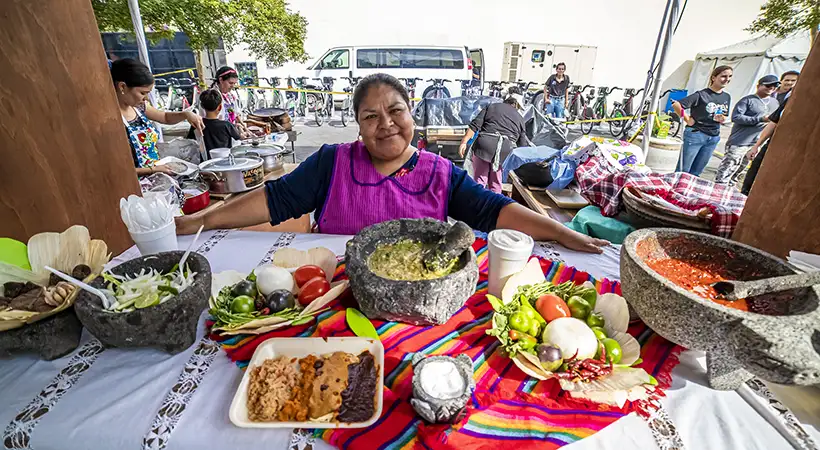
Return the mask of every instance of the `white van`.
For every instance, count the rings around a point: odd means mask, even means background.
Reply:
[[[338,91],[348,86],[348,82],[340,77],[362,77],[375,73],[386,73],[398,78],[422,78],[416,83],[415,97],[421,98],[432,85],[431,79],[445,79],[451,81],[444,83],[450,97],[461,96],[462,88],[461,80],[474,80],[483,84],[484,76],[484,59],[482,50],[455,46],[384,46],[363,46],[335,47],[328,50],[314,63],[308,68],[313,78],[335,77],[334,90]],[[317,89],[321,84],[315,80],[309,81]]]

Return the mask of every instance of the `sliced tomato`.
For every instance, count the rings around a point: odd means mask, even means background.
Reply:
[[[299,303],[304,306],[306,306],[316,299],[327,293],[330,289],[330,285],[324,276],[319,277],[314,277],[302,285],[298,297]]]
[[[317,277],[326,278],[326,274],[321,267],[314,265],[306,265],[298,268],[293,274],[294,280],[297,286],[301,288],[305,284],[312,279]]]

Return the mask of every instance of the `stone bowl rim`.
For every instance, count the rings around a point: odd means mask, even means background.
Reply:
[[[462,268],[454,271],[442,277],[424,280],[396,280],[382,277],[374,273],[370,268],[368,262],[372,253],[365,258],[362,265],[366,271],[367,275],[377,278],[380,282],[395,286],[398,285],[405,286],[411,283],[417,283],[426,285],[426,288],[433,288],[439,283],[446,281],[470,270],[473,266],[477,266],[477,257],[472,246],[459,255],[459,260],[467,253],[467,260]],[[363,229],[352,238],[347,244],[345,257],[346,265],[350,265],[348,248],[352,245],[365,245],[363,233],[372,232],[374,227],[385,226],[393,222],[413,221],[422,222],[439,225],[450,225],[446,222],[442,222],[435,219],[424,218],[426,219],[396,219],[375,224],[367,227]],[[388,240],[384,242],[396,242],[401,238],[406,238],[407,236],[397,237],[397,240]]]
[[[748,245],[710,234],[687,230],[668,228],[645,228],[631,233],[625,239],[622,247],[632,261],[652,278],[666,288],[671,290],[691,301],[715,311],[735,317],[739,319],[784,318],[804,317],[817,312],[817,308],[801,314],[791,314],[784,316],[777,316],[744,311],[726,306],[701,297],[684,289],[657,273],[646,264],[643,259],[637,255],[637,244],[647,238],[660,235],[683,235],[698,236],[714,242],[723,242],[735,247],[744,249],[779,264],[790,271],[796,273],[785,261],[764,251]]]
[[[175,295],[163,303],[148,308],[138,309],[128,312],[113,312],[103,309],[100,299],[95,295],[83,289],[79,294],[75,302],[75,306],[82,301],[83,304],[80,309],[86,309],[89,314],[110,314],[114,317],[125,319],[133,314],[138,314],[149,309],[156,311],[160,309],[171,309],[178,300],[181,294]],[[120,267],[125,264],[141,259],[156,258],[160,255],[169,254],[178,254],[181,259],[185,251],[180,250],[163,252],[157,254],[145,255],[130,259],[103,271],[110,272]],[[193,283],[188,289],[194,288],[198,284],[204,282],[202,273],[197,273]],[[192,251],[187,260],[203,258],[207,263],[207,259],[202,255],[196,252]],[[88,283],[94,287],[93,283],[102,278],[100,274],[97,278]],[[210,296],[210,287],[206,287],[206,293]]]

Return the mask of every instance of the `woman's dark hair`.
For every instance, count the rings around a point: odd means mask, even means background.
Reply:
[[[518,102],[512,95],[516,94],[521,95],[523,90],[518,86],[511,86],[507,89],[508,95],[503,101],[505,103],[516,107],[520,106]]]
[[[723,65],[715,68],[712,72],[710,76],[710,86],[715,77],[716,78],[719,75],[726,70],[730,70],[734,71],[732,67],[727,65]]]
[[[153,75],[148,67],[139,61],[129,58],[125,58],[111,62],[111,75],[115,85],[120,82],[124,82],[129,88],[138,87],[149,86],[154,83],[154,79]]]
[[[220,92],[214,89],[204,90],[200,95],[200,103],[204,110],[211,112],[217,110],[220,105],[222,101],[222,96]]]
[[[216,71],[215,80],[211,87],[216,85],[220,82],[232,78],[239,78],[236,70],[231,67],[227,66],[222,66]]]
[[[353,96],[353,106],[355,119],[358,121],[358,111],[362,101],[372,87],[383,85],[387,86],[398,92],[406,104],[410,109],[410,102],[409,95],[404,85],[396,78],[390,75],[383,73],[377,73],[369,75],[362,79],[356,87]]]

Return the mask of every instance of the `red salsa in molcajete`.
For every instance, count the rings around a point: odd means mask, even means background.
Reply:
[[[650,247],[659,244],[646,241],[638,243],[638,253],[644,255],[644,261],[651,269],[678,286],[701,297],[734,309],[772,315],[781,315],[786,313],[786,302],[793,298],[789,293],[770,294],[733,301],[719,300],[717,293],[711,285],[716,282],[729,280],[748,281],[759,279],[767,276],[749,262],[737,258],[734,252],[728,249],[716,247],[706,247],[700,243],[684,237],[678,237],[663,241],[663,247],[675,250],[668,252],[684,256],[654,258]]]

